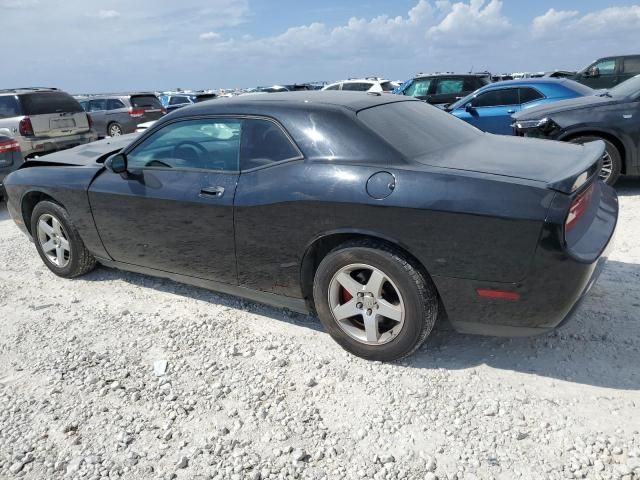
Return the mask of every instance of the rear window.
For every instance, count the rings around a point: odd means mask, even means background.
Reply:
[[[356,82],[352,82],[350,83],[344,83],[342,87],[343,92],[344,91],[361,91],[365,92],[371,89],[373,85],[372,83]]]
[[[63,92],[38,92],[21,95],[21,100],[25,115],[40,115],[58,113],[75,113],[84,112],[79,102],[68,94]]]
[[[406,101],[382,105],[360,111],[357,116],[363,123],[405,156],[412,158],[431,153],[446,148],[465,143],[482,134],[479,130],[443,111],[420,101]]]
[[[0,96],[0,118],[10,118],[20,116],[20,109],[17,101],[14,95],[9,96]]]
[[[142,95],[138,96],[131,96],[131,102],[132,106],[138,108],[156,108],[160,109],[162,106],[158,98],[152,95]]]
[[[390,92],[392,91],[396,88],[392,82],[388,81],[389,82],[385,82],[381,83],[381,87],[384,92]]]
[[[195,96],[194,100],[196,104],[197,103],[202,102],[210,100],[217,98],[217,95],[213,94],[204,94],[206,95],[201,95]]]

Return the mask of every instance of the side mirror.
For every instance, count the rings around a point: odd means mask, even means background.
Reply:
[[[599,77],[600,75],[599,69],[597,67],[593,67],[586,72],[586,76],[589,77]]]
[[[470,102],[465,105],[465,109],[467,112],[471,112],[475,111],[475,108],[471,102]]]
[[[112,156],[106,159],[104,163],[105,168],[111,172],[117,174],[121,174],[127,172],[128,164],[126,154],[120,153]]]

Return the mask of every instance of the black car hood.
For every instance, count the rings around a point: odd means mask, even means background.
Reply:
[[[619,103],[620,99],[603,96],[593,96],[588,96],[554,102],[547,104],[525,109],[513,115],[514,120],[540,119],[557,113],[566,112],[579,109],[599,107],[607,105]]]
[[[569,193],[576,178],[586,171],[593,173],[604,152],[604,142],[598,141],[582,145],[568,144],[554,141],[485,134],[472,141],[451,148],[415,158],[420,163],[436,167],[496,175],[541,183],[549,188]]]
[[[139,136],[139,133],[109,138],[51,154],[29,160],[23,164],[23,168],[27,168],[31,166],[63,165],[70,166],[94,166],[100,163],[104,160],[104,156],[121,150],[127,146]]]

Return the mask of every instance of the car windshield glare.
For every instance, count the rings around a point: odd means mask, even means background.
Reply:
[[[615,97],[619,97],[638,96],[640,93],[640,75],[638,75],[622,83],[611,89],[607,92],[610,96]]]

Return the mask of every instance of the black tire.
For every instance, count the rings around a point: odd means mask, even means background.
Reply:
[[[398,360],[414,353],[424,342],[434,327],[438,314],[438,300],[436,290],[430,278],[426,278],[417,267],[401,254],[384,244],[371,241],[357,241],[344,244],[333,250],[323,259],[318,267],[315,275],[313,292],[315,307],[321,322],[332,338],[346,350],[364,359],[384,362]],[[332,279],[342,268],[353,264],[366,264],[382,271],[395,285],[403,299],[405,307],[404,322],[399,333],[387,343],[380,345],[370,345],[354,339],[343,330],[335,319],[329,301],[329,290]]]
[[[124,134],[124,132],[122,126],[116,122],[113,122],[108,125],[107,130],[107,136],[111,137],[116,136],[120,136]]]
[[[611,160],[611,172],[607,178],[603,178],[606,184],[613,186],[618,180],[621,174],[622,168],[622,157],[618,148],[610,141],[604,138],[596,136],[582,136],[571,139],[569,143],[583,144],[599,140],[601,140],[605,143],[606,147],[605,151]]]
[[[93,270],[96,265],[96,259],[86,248],[67,212],[62,206],[50,201],[42,201],[36,205],[33,211],[31,219],[31,230],[37,250],[44,263],[52,272],[61,277],[66,278],[74,278],[85,274]],[[38,236],[38,223],[42,217],[47,215],[56,219],[63,227],[66,239],[69,243],[68,263],[64,267],[59,267],[52,262],[47,256],[44,251]]]

